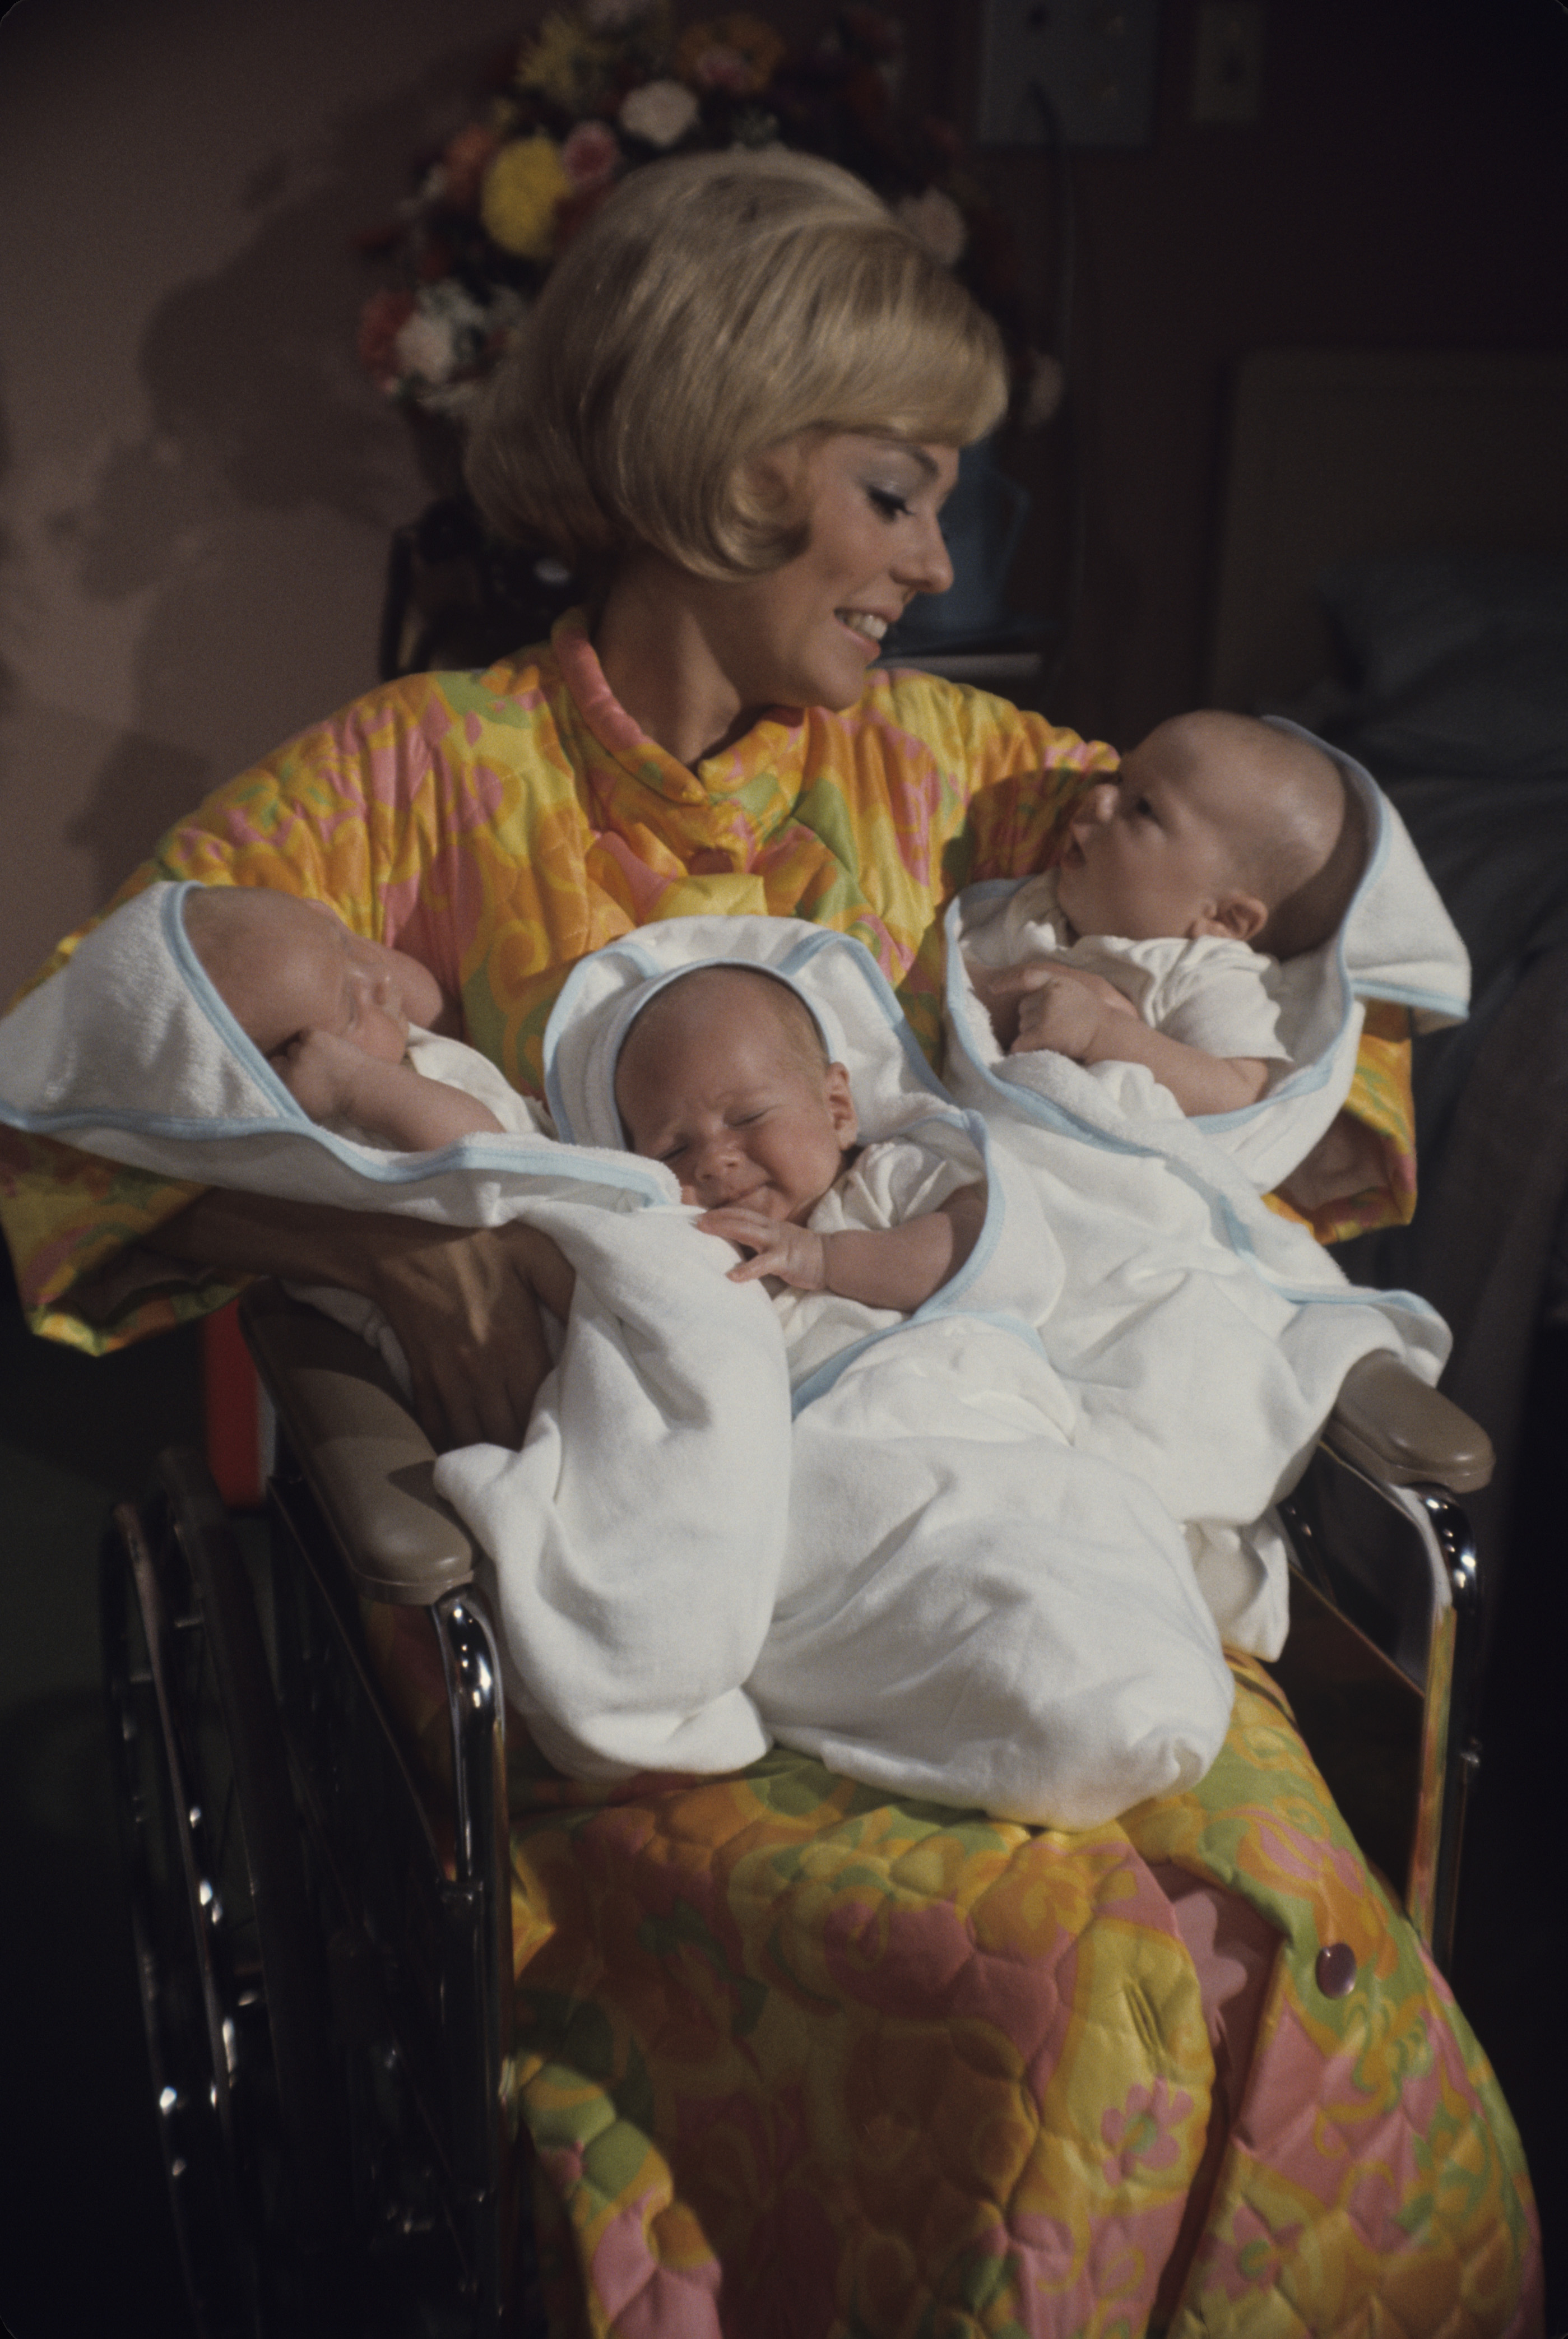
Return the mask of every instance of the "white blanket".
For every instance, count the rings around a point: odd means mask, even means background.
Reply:
[[[1111,1191],[1110,1235],[1097,1229],[1115,1144],[1060,1129],[1050,1163],[1014,1145],[948,1100],[920,1058],[884,982],[857,943],[790,921],[684,920],[647,928],[575,971],[547,1035],[550,1103],[566,1144],[477,1136],[430,1157],[377,1154],[311,1124],[226,1016],[184,941],[176,887],[130,903],[0,1027],[0,1112],[117,1159],[214,1183],[479,1225],[523,1216],[556,1237],[579,1278],[564,1347],[519,1454],[482,1446],[443,1457],[437,1480],[491,1554],[508,1688],[551,1758],[575,1776],[740,1767],[777,1736],[874,1785],[1052,1825],[1086,1826],[1199,1777],[1224,1737],[1231,1686],[1181,1528],[1188,1518],[1249,1519],[1295,1475],[1350,1362],[1386,1345],[1434,1373],[1445,1339],[1420,1305],[1352,1295],[1310,1240],[1263,1213],[1246,1180],[1138,1146],[1162,1185]],[[678,969],[728,954],[772,964],[800,988],[852,1075],[864,1137],[969,1142],[991,1191],[983,1238],[958,1278],[909,1320],[872,1323],[796,1391],[793,1436],[779,1321],[758,1287],[727,1281],[728,1248],[696,1232],[666,1170],[614,1150],[613,1056],[637,993]]]
[[[1080,1066],[1050,1050],[1004,1057],[964,971],[964,943],[993,920],[1013,886],[979,885],[960,896],[947,913],[946,1081],[953,1097],[984,1117],[999,1144],[1029,1170],[1036,1196],[1061,1246],[1067,1281],[1041,1337],[1080,1407],[1075,1443],[1134,1472],[1185,1525],[1203,1593],[1229,1643],[1267,1658],[1279,1653],[1288,1625],[1287,1554],[1268,1512],[1298,1475],[1345,1373],[1360,1356],[1386,1346],[1435,1382],[1450,1346],[1445,1326],[1414,1295],[1356,1291],[1307,1230],[1268,1211],[1258,1190],[1296,1166],[1347,1093],[1366,996],[1405,1004],[1424,1029],[1465,1014],[1469,962],[1395,810],[1358,764],[1335,757],[1366,811],[1367,864],[1339,934],[1277,971],[1282,1038],[1300,1069],[1258,1104],[1225,1115],[1188,1119],[1142,1065]]]

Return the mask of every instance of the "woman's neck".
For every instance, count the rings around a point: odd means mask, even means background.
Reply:
[[[748,698],[743,664],[735,648],[746,637],[737,603],[745,587],[695,577],[658,554],[645,550],[628,555],[617,569],[592,637],[600,664],[615,696],[650,737],[689,769],[745,734],[765,710],[765,703]]]

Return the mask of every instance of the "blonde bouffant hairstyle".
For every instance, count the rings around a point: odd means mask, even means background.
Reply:
[[[747,474],[748,460],[804,433],[853,430],[961,447],[993,427],[1007,402],[1006,368],[999,331],[971,296],[861,181],[824,160],[778,148],[691,156],[640,169],[624,183],[567,250],[485,393],[471,434],[467,477],[483,512],[503,536],[547,543],[573,566],[600,566],[635,546],[650,547],[696,576],[725,580],[780,567],[804,541],[798,514],[782,508],[778,484]]]

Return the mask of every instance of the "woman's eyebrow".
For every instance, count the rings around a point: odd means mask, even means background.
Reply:
[[[878,436],[878,442],[886,451],[909,458],[928,479],[938,476],[940,465],[922,446],[892,435]]]

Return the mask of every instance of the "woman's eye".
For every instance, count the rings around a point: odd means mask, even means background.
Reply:
[[[889,489],[873,487],[867,489],[868,497],[873,507],[883,518],[892,519],[909,516],[910,507],[905,498],[897,492]]]

